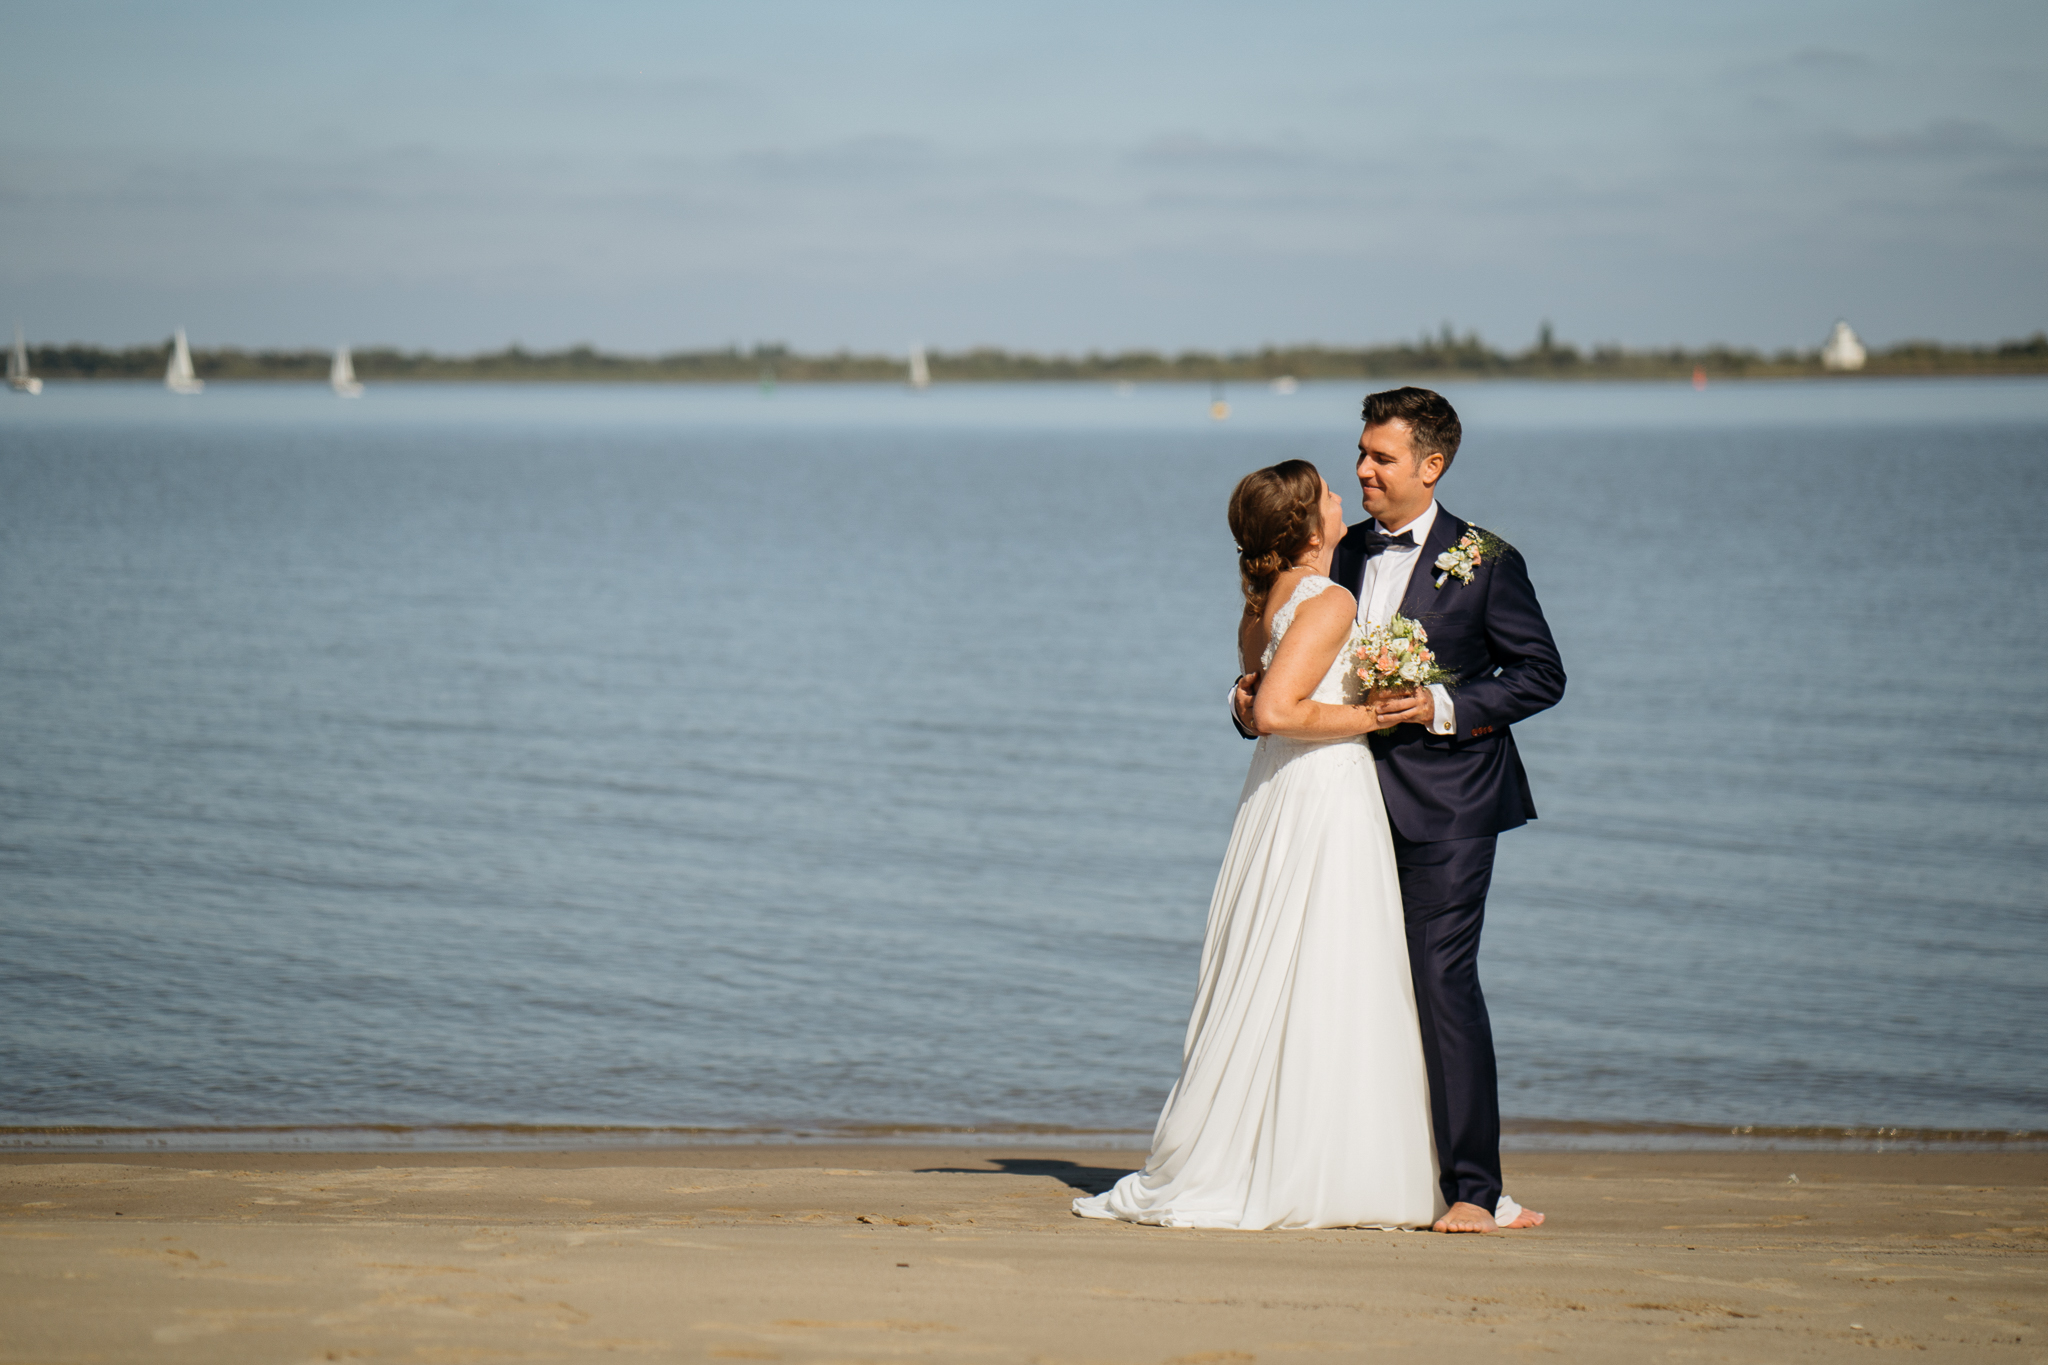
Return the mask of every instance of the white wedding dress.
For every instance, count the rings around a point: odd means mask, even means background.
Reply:
[[[1300,741],[1266,735],[1257,743],[1211,906],[1180,1076],[1158,1121],[1147,1165],[1102,1194],[1073,1201],[1078,1215],[1175,1227],[1251,1229],[1427,1226],[1442,1214],[1427,1087],[1390,831],[1370,751],[1364,740]],[[1276,615],[1264,663],[1269,665],[1300,603],[1335,585],[1326,577],[1305,578]],[[1345,654],[1341,651],[1312,699],[1344,702]]]

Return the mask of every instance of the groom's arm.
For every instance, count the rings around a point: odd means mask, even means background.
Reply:
[[[1487,646],[1498,667],[1494,675],[1467,680],[1451,690],[1459,735],[1469,736],[1509,725],[1555,705],[1565,691],[1566,679],[1561,660],[1520,553],[1509,546],[1498,556],[1493,566],[1484,621]]]
[[[1259,739],[1258,733],[1251,725],[1252,705],[1258,681],[1258,674],[1245,674],[1233,684],[1230,696],[1230,706],[1232,723],[1242,738],[1249,739]]]

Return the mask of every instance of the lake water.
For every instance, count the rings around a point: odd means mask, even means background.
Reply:
[[[1249,754],[1222,714],[1238,606],[1223,502],[1242,472],[1288,457],[1315,458],[1357,513],[1349,456],[1362,384],[1233,391],[1229,422],[1206,420],[1207,390],[1081,386],[933,388],[377,387],[352,404],[312,387],[216,385],[188,400],[149,385],[52,385],[39,400],[0,395],[0,1113],[12,1143],[64,1142],[49,1127],[224,1128],[206,1141],[279,1143],[387,1124],[386,1140],[514,1141],[525,1126],[697,1128],[783,1135],[941,1128],[1145,1131],[1174,1075],[1210,889]],[[1482,963],[1501,1051],[1504,1108],[1525,1140],[1575,1133],[2048,1128],[2048,536],[2048,382],[1450,387],[1469,431],[1442,500],[1524,550],[1572,678],[1562,706],[1517,728],[1542,819],[1503,838]]]

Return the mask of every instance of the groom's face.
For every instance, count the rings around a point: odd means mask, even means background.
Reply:
[[[1444,466],[1442,454],[1433,453],[1418,460],[1413,452],[1411,428],[1405,421],[1396,420],[1366,427],[1359,441],[1358,473],[1365,510],[1395,532],[1426,510]]]

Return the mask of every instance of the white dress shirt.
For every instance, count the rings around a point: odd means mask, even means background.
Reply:
[[[1407,592],[1440,509],[1433,499],[1423,513],[1402,529],[1413,535],[1414,547],[1395,545],[1366,561],[1357,602],[1357,619],[1360,624],[1382,625],[1396,615]],[[1435,735],[1456,734],[1454,705],[1446,686],[1431,683],[1428,688],[1434,700],[1434,711],[1428,730]],[[1383,535],[1395,534],[1375,518],[1374,527]]]

